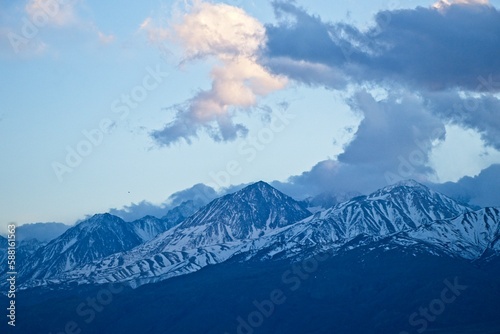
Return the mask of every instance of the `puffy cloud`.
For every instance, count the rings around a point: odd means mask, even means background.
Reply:
[[[274,181],[272,185],[281,191],[294,198],[298,199],[302,199],[320,194],[321,193],[333,191],[339,191],[338,186],[335,182],[337,178],[336,175],[341,166],[337,161],[329,159],[318,163],[309,171],[306,171],[299,175],[292,176],[285,182]]]
[[[407,93],[389,92],[387,98],[377,101],[364,90],[355,94],[349,103],[352,109],[362,113],[364,117],[360,124],[352,141],[346,145],[344,152],[336,158],[320,162],[304,173],[291,177],[285,182],[275,182],[274,185],[283,191],[298,198],[303,198],[325,193],[343,194],[354,192],[367,193],[399,180],[413,178],[451,197],[474,206],[500,206],[500,165],[496,164],[485,169],[475,177],[465,176],[458,181],[441,184],[432,183],[434,171],[429,164],[429,156],[432,151],[446,136],[444,123],[451,122],[477,130],[489,144],[498,147],[500,123],[496,114],[500,108],[499,100],[492,96],[485,95],[465,96],[452,91],[428,93],[418,96]]]
[[[218,197],[219,195],[212,187],[202,184],[197,184],[192,187],[184,190],[179,191],[171,195],[168,199],[168,203],[172,206],[177,206],[186,201],[191,200],[198,202],[202,202],[207,203]]]
[[[169,210],[170,208],[163,204],[158,205],[147,201],[142,201],[138,203],[133,203],[129,205],[122,207],[121,209],[113,208],[109,210],[109,214],[115,215],[121,218],[126,221],[133,221],[141,218],[145,216],[150,215],[159,218],[163,217]]]
[[[443,122],[424,107],[422,99],[409,94],[401,93],[391,93],[385,98],[378,101],[374,99],[372,95],[364,91],[360,91],[354,95],[350,102],[351,108],[364,115],[353,139],[345,148],[343,153],[338,156],[337,160],[327,160],[320,162],[310,170],[300,175],[291,177],[285,184],[277,184],[284,190],[294,195],[313,196],[323,192],[347,193],[354,192],[366,193],[400,180],[410,178],[416,179],[422,182],[426,182],[434,175],[434,171],[429,165],[429,155],[436,144],[445,138],[445,128]]]
[[[413,151],[420,151],[419,164],[415,168],[415,173],[425,174],[431,170],[427,166],[429,153],[434,141],[444,139],[445,130],[443,122],[423,107],[421,99],[409,94],[390,94],[385,100],[377,101],[368,92],[358,92],[350,103],[352,108],[363,113],[364,117],[359,126],[354,138],[347,146],[342,154],[338,158],[340,162],[352,165],[365,164],[384,170],[397,166],[402,158],[408,159]]]
[[[183,47],[187,58],[203,57],[211,55],[223,58],[231,58],[239,56],[253,57],[259,48],[265,40],[265,29],[259,21],[245,13],[242,9],[224,4],[215,4],[198,1],[193,6],[188,13],[184,15],[181,22],[172,26],[174,36]]]
[[[141,29],[146,30],[151,41],[156,42],[167,39],[176,41],[183,49],[186,60],[214,57],[219,61],[211,70],[212,85],[211,89],[201,91],[188,101],[185,106],[179,108],[175,119],[160,130],[153,132],[152,137],[161,145],[169,145],[182,139],[189,142],[204,128],[215,140],[233,140],[239,135],[246,134],[246,128],[242,125],[233,123],[232,118],[236,108],[248,108],[256,105],[259,97],[265,96],[277,90],[284,88],[287,82],[285,77],[274,75],[258,62],[258,55],[266,40],[265,29],[262,24],[239,8],[223,4],[214,4],[197,1],[179,22],[174,24],[168,29],[155,28],[149,19],[143,22]]]

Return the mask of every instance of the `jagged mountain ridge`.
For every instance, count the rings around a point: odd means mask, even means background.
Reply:
[[[261,181],[233,194],[216,199],[177,226],[130,250],[113,254],[105,258],[51,278],[53,282],[101,283],[111,281],[122,281],[134,286],[160,281],[167,278],[194,272],[208,265],[221,263],[231,258],[264,260],[272,258],[304,258],[323,251],[339,251],[352,240],[360,236],[372,237],[366,242],[378,242],[386,237],[398,236],[398,240],[386,238],[392,247],[410,247],[435,254],[439,248],[422,240],[402,234],[433,225],[433,222],[446,222],[462,214],[471,215],[471,209],[460,204],[413,181],[408,181],[381,189],[367,196],[361,196],[310,216],[302,205]],[[44,284],[42,280],[33,285]]]
[[[258,182],[232,194],[226,195],[213,201],[185,220],[173,229],[166,232],[150,243],[157,243],[156,250],[177,249],[188,249],[246,239],[253,239],[263,236],[266,232],[295,223],[311,215],[304,205],[263,182]]]
[[[355,238],[342,246],[342,251],[351,250],[359,247],[368,249],[372,251],[387,251],[396,249],[407,254],[422,254],[422,253],[468,260],[474,262],[488,262],[493,259],[500,259],[500,208],[490,207],[464,213],[456,217],[442,220],[437,220],[413,230],[404,231],[387,236],[370,236],[363,234]]]
[[[378,236],[386,236],[428,224],[438,219],[451,218],[472,210],[439,193],[433,191],[414,181],[406,181],[383,188],[367,196],[358,196],[346,202],[338,204],[329,209],[321,211],[283,231],[277,237],[280,241],[280,245],[269,253],[274,256],[279,253],[286,257],[307,249],[311,252],[316,253],[338,247],[359,235]]]
[[[440,219],[452,218],[472,209],[462,205],[444,195],[438,193],[414,181],[410,180],[401,182],[379,190],[367,196],[362,196],[335,206],[331,211],[326,213],[324,218],[338,222],[342,229],[343,238],[350,238],[363,233],[371,235],[386,235],[409,229],[414,229]]]
[[[452,256],[456,256],[471,260],[475,260],[479,259],[486,254],[500,254],[500,208],[485,208],[475,211],[465,213],[453,219],[435,221],[431,224],[422,226],[418,229],[406,232],[404,235],[416,240],[438,247]]]
[[[126,251],[150,239],[165,230],[166,223],[154,217],[148,216],[136,221],[128,223],[118,217],[107,214],[98,214],[69,229],[63,234],[35,252],[32,260],[25,264],[19,272],[20,277],[32,279],[51,277],[74,269],[80,266],[103,258],[114,253]]]
[[[101,282],[109,280],[125,280],[136,279],[142,281],[157,281],[159,276],[166,278],[198,270],[206,265],[219,263],[225,261],[239,251],[249,251],[246,247],[252,240],[256,240],[273,231],[290,225],[311,215],[304,205],[285,195],[264,182],[258,182],[232,194],[226,195],[213,201],[188,218],[182,223],[158,236],[149,242],[143,244],[128,252],[113,255],[96,264],[90,264],[74,272],[70,279],[76,279],[85,275],[84,281],[91,280]],[[63,280],[69,279],[67,275]]]

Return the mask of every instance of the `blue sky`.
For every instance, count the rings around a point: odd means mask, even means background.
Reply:
[[[274,181],[298,198],[324,191],[369,191],[401,178],[412,177],[479,205],[500,205],[497,192],[500,157],[500,120],[498,116],[500,81],[500,24],[499,1],[345,1],[341,3],[294,1],[145,1],[124,6],[115,2],[31,0],[27,1],[5,1],[0,4],[0,127],[2,163],[0,167],[0,224],[58,221],[70,224],[89,214],[118,209],[143,201],[160,205],[173,193],[200,183],[218,188],[261,180]]]

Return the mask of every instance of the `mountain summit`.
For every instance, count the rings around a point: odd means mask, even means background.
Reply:
[[[161,252],[171,250],[183,250],[244,240],[255,239],[278,228],[290,225],[311,215],[303,204],[282,193],[263,181],[245,187],[236,192],[214,200],[175,227],[167,231],[145,245],[146,249],[154,249],[154,252]]]
[[[198,238],[191,239],[187,244],[183,243],[184,246],[193,247],[236,240],[257,238],[270,230],[289,225],[312,215],[305,207],[305,205],[280,192],[265,182],[260,181],[231,194],[226,195],[213,201],[183,222],[173,231],[168,234],[178,235],[184,231],[189,231],[193,228],[201,228]],[[177,245],[178,241],[167,238],[169,246]]]
[[[409,229],[413,229],[440,219],[453,218],[472,209],[462,205],[444,195],[440,194],[413,180],[409,180],[385,187],[368,195],[355,198],[350,201],[337,205],[325,216],[329,219],[339,223],[347,238],[353,237],[362,233],[370,235],[385,235]]]

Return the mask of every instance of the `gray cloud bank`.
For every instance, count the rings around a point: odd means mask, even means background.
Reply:
[[[439,9],[435,7],[381,11],[376,14],[374,26],[364,31],[349,23],[327,22],[290,2],[276,1],[273,6],[280,23],[266,26],[268,39],[263,60],[272,71],[308,85],[325,87],[336,90],[346,90],[353,86],[356,91],[348,103],[353,111],[362,113],[364,117],[353,139],[336,159],[319,162],[311,170],[290,178],[287,183],[278,184],[282,189],[310,195],[321,190],[356,191],[364,193],[401,179],[412,178],[427,184],[435,172],[428,164],[433,145],[446,137],[445,124],[454,124],[478,132],[486,144],[500,150],[500,101],[497,97],[500,90],[500,14],[493,6],[474,2],[446,5]],[[465,177],[456,183],[448,183],[438,190],[476,205],[500,205],[497,195],[486,184],[490,183],[494,189],[500,178],[500,170],[493,165],[474,178]],[[377,101],[362,87],[381,87],[389,92],[386,98]]]
[[[465,90],[475,91],[500,90],[500,86],[488,87],[483,86],[478,78],[491,76],[500,78],[500,14],[493,6],[476,4],[453,4],[443,11],[431,8],[404,9],[378,12],[375,17],[375,26],[365,32],[352,25],[345,23],[331,23],[322,21],[320,17],[311,15],[301,8],[287,2],[275,2],[274,7],[278,17],[287,17],[279,24],[266,26],[268,38],[266,52],[271,69],[303,82],[322,84],[337,88],[352,82],[399,83],[422,90],[440,90],[458,87]],[[325,72],[304,71],[314,65],[328,68],[330,73],[345,77],[325,80]]]

